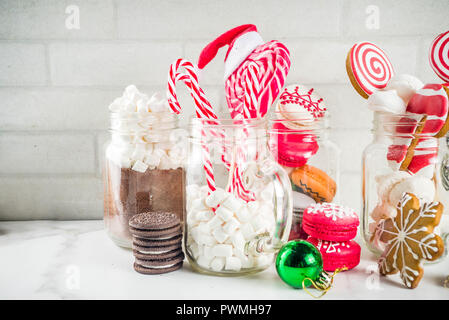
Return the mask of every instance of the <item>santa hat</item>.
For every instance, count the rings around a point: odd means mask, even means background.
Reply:
[[[198,60],[198,68],[201,70],[215,57],[219,49],[224,46],[229,45],[225,58],[224,76],[225,80],[229,77],[250,54],[260,45],[265,44],[259,34],[255,25],[249,24],[245,24],[234,28],[222,34],[203,49]]]

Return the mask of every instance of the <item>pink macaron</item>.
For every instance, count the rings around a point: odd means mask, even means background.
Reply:
[[[277,162],[282,165],[289,167],[300,167],[306,164],[309,158],[316,154],[319,148],[315,135],[311,134],[306,134],[297,130],[293,130],[288,128],[279,122],[275,122],[272,127],[270,134],[270,148],[272,151]]]
[[[331,203],[318,203],[305,208],[303,215],[303,228],[306,233],[313,237],[324,240],[333,241],[347,241],[355,238],[359,224],[359,218],[357,214],[353,209]]]
[[[359,244],[353,240],[340,242],[322,240],[312,237],[308,237],[307,241],[313,244],[319,250],[322,255],[323,261],[323,266],[324,270],[332,272],[338,269],[347,268],[348,270],[353,268],[357,266],[360,262],[361,248]]]

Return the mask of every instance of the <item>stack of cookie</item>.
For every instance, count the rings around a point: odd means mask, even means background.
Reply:
[[[179,218],[174,213],[160,212],[148,212],[135,215],[129,221],[129,230],[133,237],[133,253],[135,257],[134,269],[138,272],[144,274],[159,274],[171,272],[181,268],[183,264],[184,256],[182,249],[182,230]]]
[[[357,242],[353,240],[356,237],[359,224],[359,218],[356,212],[350,208],[341,206],[331,203],[321,203],[309,206],[303,213],[303,229],[310,237],[306,240],[316,246],[322,255],[323,261],[323,269],[326,271],[333,271],[344,268],[351,269],[359,265],[361,249]]]

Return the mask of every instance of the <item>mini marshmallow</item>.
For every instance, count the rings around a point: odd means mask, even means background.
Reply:
[[[240,222],[244,223],[249,221],[251,217],[249,209],[248,210],[247,206],[243,206],[240,210],[236,212],[236,216],[237,216]]]
[[[213,215],[215,216],[210,220],[208,222],[209,227],[212,229],[214,229],[222,225],[223,224],[223,220],[217,215]]]
[[[210,264],[212,260],[212,257],[206,257],[205,255],[201,255],[197,260],[198,265],[204,268],[208,269],[210,268]]]
[[[212,252],[214,256],[223,257],[231,257],[233,252],[233,249],[231,245],[223,244],[218,244],[214,246],[213,245]]]
[[[243,249],[238,249],[234,248],[233,251],[234,256],[238,258],[241,262],[242,266],[242,268],[252,268],[254,265],[254,259],[252,256],[246,255],[244,253]]]
[[[245,239],[241,231],[237,231],[233,233],[230,238],[233,245],[235,249],[243,249],[246,243]]]
[[[142,173],[146,171],[148,167],[148,165],[143,162],[139,160],[137,160],[132,167],[132,170],[140,172],[142,172]]]
[[[206,206],[202,198],[197,198],[192,201],[192,210],[195,211],[199,211],[210,210],[210,208]]]
[[[244,223],[240,228],[241,231],[245,239],[245,240],[249,240],[253,238],[255,234],[254,229],[251,224],[252,223]]]
[[[160,162],[160,157],[159,157],[153,153],[149,154],[148,152],[143,161],[151,168],[154,168],[158,166]]]
[[[242,265],[241,260],[235,257],[226,257],[225,270],[234,271],[238,271],[241,269]]]
[[[162,170],[166,170],[173,169],[174,167],[174,165],[169,158],[165,155],[164,155],[160,158],[160,162],[158,168]]]
[[[243,200],[235,198],[234,196],[230,195],[222,202],[221,206],[223,206],[232,211],[233,212],[237,212],[242,207],[245,202]]]
[[[209,207],[214,208],[216,207],[226,199],[228,195],[228,193],[224,190],[220,188],[217,188],[215,191],[211,192],[211,194],[207,196],[205,202]]]
[[[202,247],[195,243],[191,243],[189,246],[189,249],[194,258],[197,259],[202,253]]]
[[[247,208],[250,212],[252,215],[256,213],[257,213],[257,209],[259,208],[259,202],[257,201],[251,201],[247,203]]]
[[[202,246],[203,254],[208,258],[212,259],[212,258],[216,256],[213,253],[213,247],[209,246]]]
[[[225,264],[225,258],[215,257],[215,259],[214,257],[210,263],[210,266],[212,270],[216,271],[220,271],[224,268]]]
[[[203,211],[198,211],[196,214],[196,220],[203,221],[208,221],[212,219],[212,217],[214,217],[213,211],[209,210],[201,210]]]
[[[232,217],[228,222],[227,221],[223,227],[223,231],[227,234],[230,235],[241,225],[239,221],[236,219]]]
[[[196,198],[198,196],[199,192],[199,186],[195,184],[191,184],[186,186],[186,193],[189,199],[190,198]]]
[[[219,228],[215,228],[212,232],[212,234],[217,241],[218,243],[222,243],[226,241],[228,239],[229,235],[226,233],[224,231],[222,227],[217,227]]]
[[[220,217],[223,221],[229,221],[233,216],[234,215],[232,211],[231,211],[224,206],[220,206],[216,211],[216,215]]]
[[[200,232],[204,234],[210,235],[212,231],[212,230],[207,223],[200,223],[198,227]]]
[[[215,239],[212,236],[202,233],[198,235],[198,239],[197,243],[200,244],[206,245],[207,246],[211,246],[215,244],[216,243]]]
[[[136,144],[135,148],[132,154],[131,153],[131,158],[135,160],[143,161],[145,157],[147,151],[146,150],[146,146],[143,144]]]

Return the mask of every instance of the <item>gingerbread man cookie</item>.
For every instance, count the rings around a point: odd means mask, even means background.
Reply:
[[[443,205],[438,202],[420,203],[420,200],[414,195],[410,193],[404,193],[397,207],[397,214],[395,218],[386,219],[377,226],[376,234],[380,240],[386,244],[385,250],[378,262],[379,266],[379,270],[382,275],[389,275],[399,272],[403,283],[409,288],[416,288],[418,285],[424,273],[422,265],[422,260],[432,261],[437,259],[443,254],[444,248],[443,240],[437,235],[433,233],[433,229],[439,224],[443,210]]]

